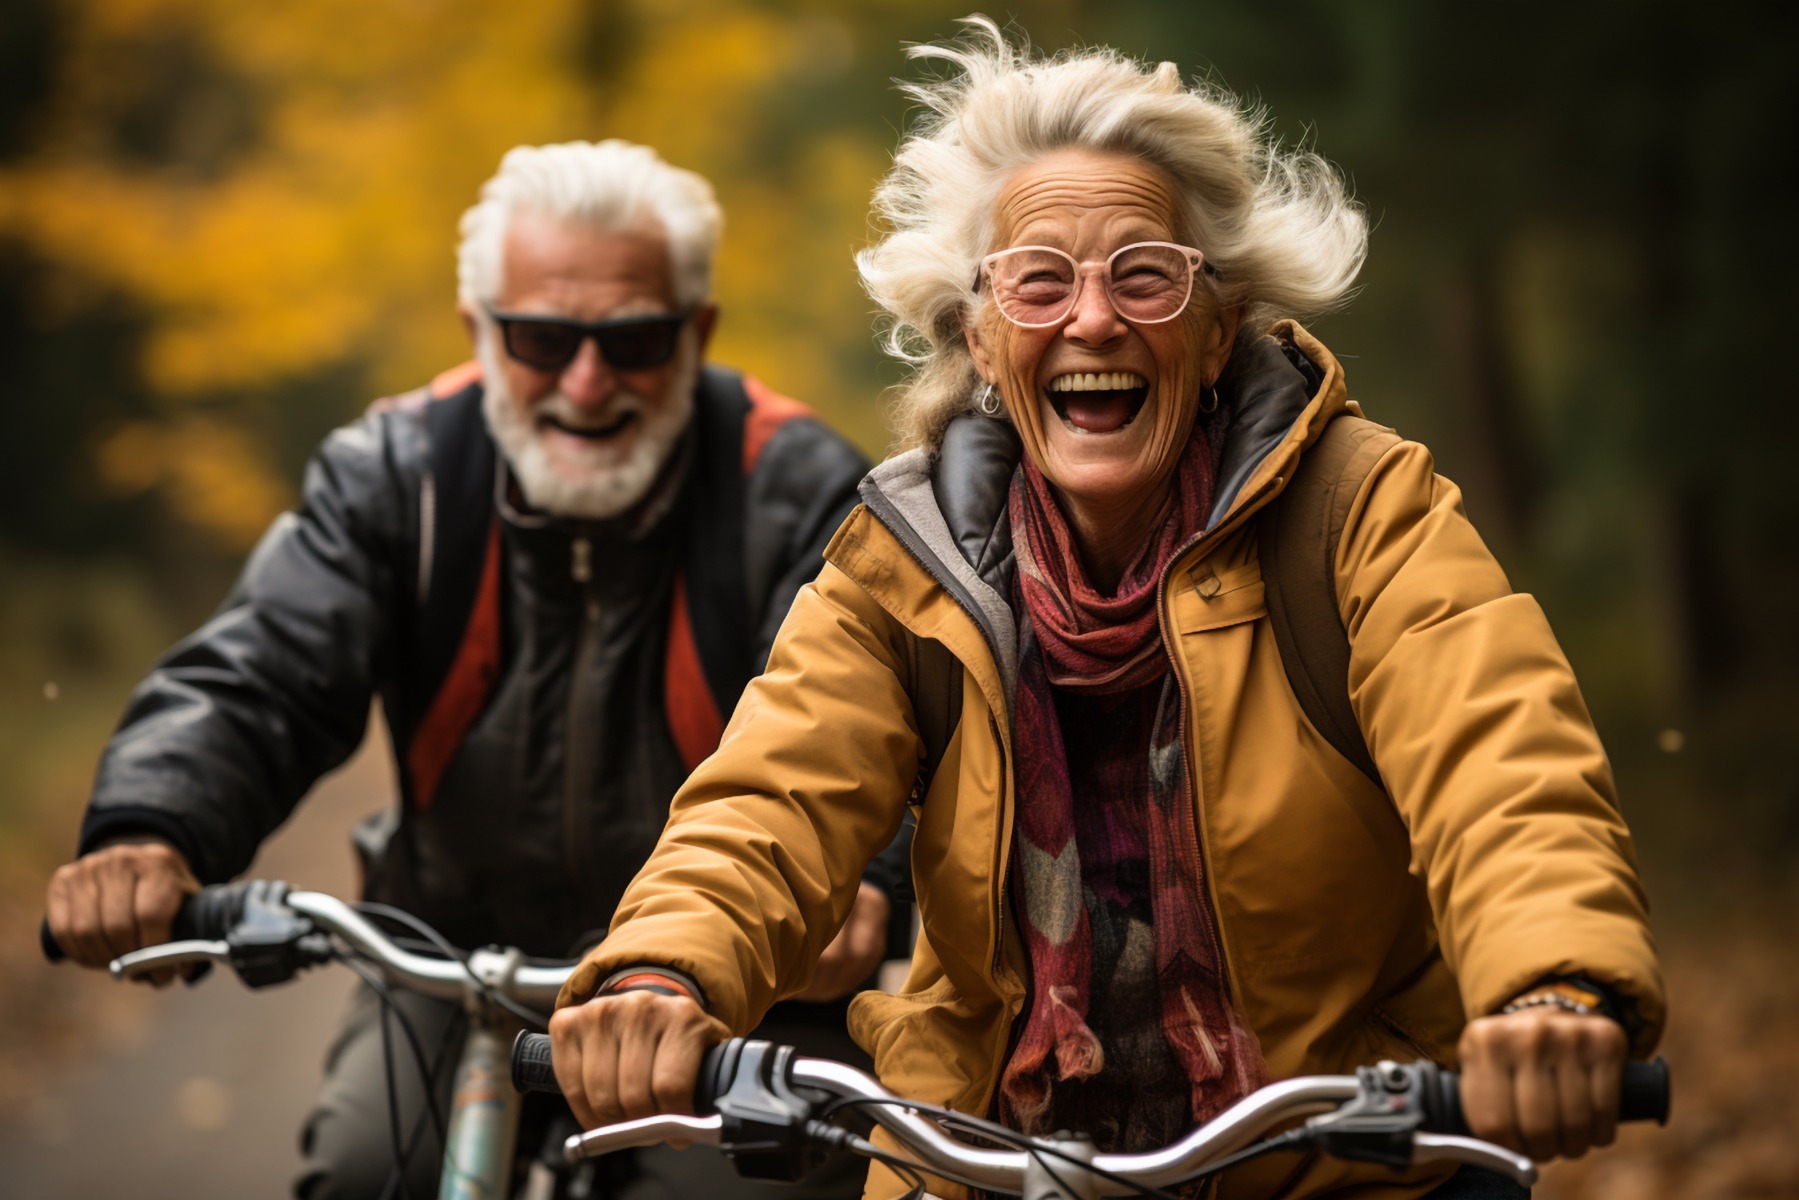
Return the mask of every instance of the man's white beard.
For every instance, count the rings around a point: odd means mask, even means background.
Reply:
[[[559,390],[546,395],[526,409],[516,404],[506,385],[499,357],[504,352],[494,329],[483,330],[477,351],[484,373],[483,411],[489,428],[511,468],[526,501],[537,510],[554,515],[586,519],[608,519],[624,513],[645,497],[691,419],[700,364],[698,342],[690,327],[682,330],[667,400],[659,405],[620,388],[605,409],[608,421],[633,411],[641,415],[628,452],[601,440],[584,445],[561,437],[553,454],[538,420],[547,414],[577,428],[586,422]]]

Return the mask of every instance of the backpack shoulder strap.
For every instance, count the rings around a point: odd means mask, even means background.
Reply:
[[[717,747],[725,722],[756,668],[751,662],[745,553],[745,485],[742,464],[746,422],[752,404],[737,373],[706,365],[697,384],[692,425],[695,441],[690,470],[693,504],[680,533],[684,541],[672,590],[663,670],[665,716],[683,762],[690,771]]]
[[[740,375],[711,365],[703,368],[695,393],[693,424],[696,440],[691,466],[694,494],[680,562],[691,632],[705,686],[719,712],[727,716],[747,683],[762,665],[751,661],[745,550],[746,492],[742,463],[746,424],[751,405]]]
[[[750,611],[762,598],[751,596],[747,522],[751,520],[749,479],[773,436],[791,420],[815,416],[812,410],[735,371],[710,365],[703,368],[695,393],[692,511],[682,534],[685,543],[672,593],[664,671],[664,706],[669,728],[689,771],[717,748],[725,723],[747,684],[764,666],[757,655]]]
[[[482,417],[479,372],[464,368],[441,375],[431,386],[380,404],[410,414],[419,422],[425,444],[425,467],[420,486],[418,578],[405,668],[390,720],[400,752],[402,787],[413,807],[428,808],[445,767],[485,705],[498,676],[502,634],[500,607],[502,562],[498,524],[492,501],[497,454]]]
[[[1287,679],[1307,718],[1327,741],[1377,785],[1382,783],[1350,704],[1348,689],[1349,641],[1338,607],[1334,576],[1335,557],[1349,510],[1376,461],[1401,439],[1394,431],[1359,417],[1341,415],[1328,424],[1316,443],[1308,450],[1284,492],[1272,502],[1259,524],[1259,548],[1270,619]]]

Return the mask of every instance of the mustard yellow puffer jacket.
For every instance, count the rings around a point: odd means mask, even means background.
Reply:
[[[1343,1072],[1383,1058],[1453,1060],[1460,1029],[1548,973],[1579,973],[1608,985],[1635,1007],[1638,1054],[1659,1037],[1664,997],[1628,832],[1618,812],[1610,769],[1572,675],[1537,603],[1512,590],[1422,445],[1402,441],[1379,460],[1352,507],[1336,559],[1336,594],[1351,641],[1350,698],[1387,790],[1379,790],[1310,726],[1289,686],[1268,619],[1254,523],[1328,419],[1350,407],[1338,363],[1302,329],[1285,323],[1260,345],[1311,365],[1307,387],[1245,387],[1228,435],[1267,443],[1225,449],[1219,518],[1165,573],[1161,616],[1185,700],[1185,744],[1211,903],[1222,936],[1232,999],[1259,1039],[1272,1077]],[[654,962],[691,974],[722,1021],[746,1032],[772,1003],[806,985],[814,962],[847,915],[864,864],[897,830],[917,773],[922,748],[909,692],[918,639],[939,639],[963,665],[961,718],[920,806],[912,854],[922,932],[903,992],[858,997],[851,1028],[896,1093],[986,1114],[1030,976],[1005,886],[1015,811],[1009,704],[1016,636],[1005,593],[991,585],[1004,543],[976,544],[938,505],[939,471],[961,468],[949,446],[939,459],[912,452],[879,467],[827,552],[822,575],[797,598],[763,674],[743,696],[720,747],[679,792],[659,846],[626,893],[609,937],[571,981],[563,1002],[582,1000],[614,969]],[[1277,1155],[1232,1172],[1220,1196],[1419,1195],[1448,1174],[1444,1167],[1396,1178],[1382,1169]],[[877,1168],[869,1193],[898,1194],[904,1187]]]

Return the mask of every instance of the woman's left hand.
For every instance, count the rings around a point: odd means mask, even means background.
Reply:
[[[1556,1157],[1577,1158],[1593,1147],[1611,1144],[1615,1136],[1621,1075],[1629,1046],[1623,1029],[1609,1017],[1544,1006],[1478,1019],[1467,1025],[1459,1044],[1462,1107],[1469,1129],[1477,1137],[1526,1154],[1539,1163]]]

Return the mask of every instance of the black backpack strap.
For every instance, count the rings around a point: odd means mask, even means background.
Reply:
[[[694,428],[697,437],[690,469],[694,477],[694,499],[682,562],[688,612],[694,643],[705,680],[720,714],[728,717],[746,685],[763,665],[752,660],[746,556],[746,491],[743,462],[745,423],[751,405],[740,375],[720,368],[705,366],[696,390]]]
[[[460,646],[481,582],[490,528],[495,516],[493,499],[497,452],[481,413],[482,387],[476,382],[424,406],[422,415],[427,443],[428,470],[421,487],[419,586],[412,675],[427,704],[440,688]]]
[[[962,665],[938,639],[907,638],[911,685],[909,690],[923,751],[909,803],[915,805],[922,802],[946,750],[948,741],[960,719],[962,702]]]
[[[1331,421],[1306,454],[1284,492],[1273,501],[1259,523],[1259,551],[1270,619],[1288,681],[1307,718],[1326,740],[1379,787],[1381,780],[1351,706],[1348,689],[1350,644],[1338,607],[1334,576],[1334,560],[1350,508],[1377,460],[1402,439],[1393,431],[1356,416],[1340,416]]]
[[[420,483],[417,577],[403,663],[384,705],[402,766],[400,782],[410,804],[427,806],[438,771],[418,766],[424,758],[439,766],[466,730],[465,720],[432,715],[470,638],[493,640],[477,657],[497,661],[499,628],[494,621],[473,622],[493,554],[496,518],[492,498],[498,456],[481,414],[482,388],[473,378],[445,394],[432,387],[376,403],[377,410],[396,410],[419,424],[426,462]],[[478,711],[484,694],[454,708]],[[493,682],[478,673],[474,685],[485,689]]]

